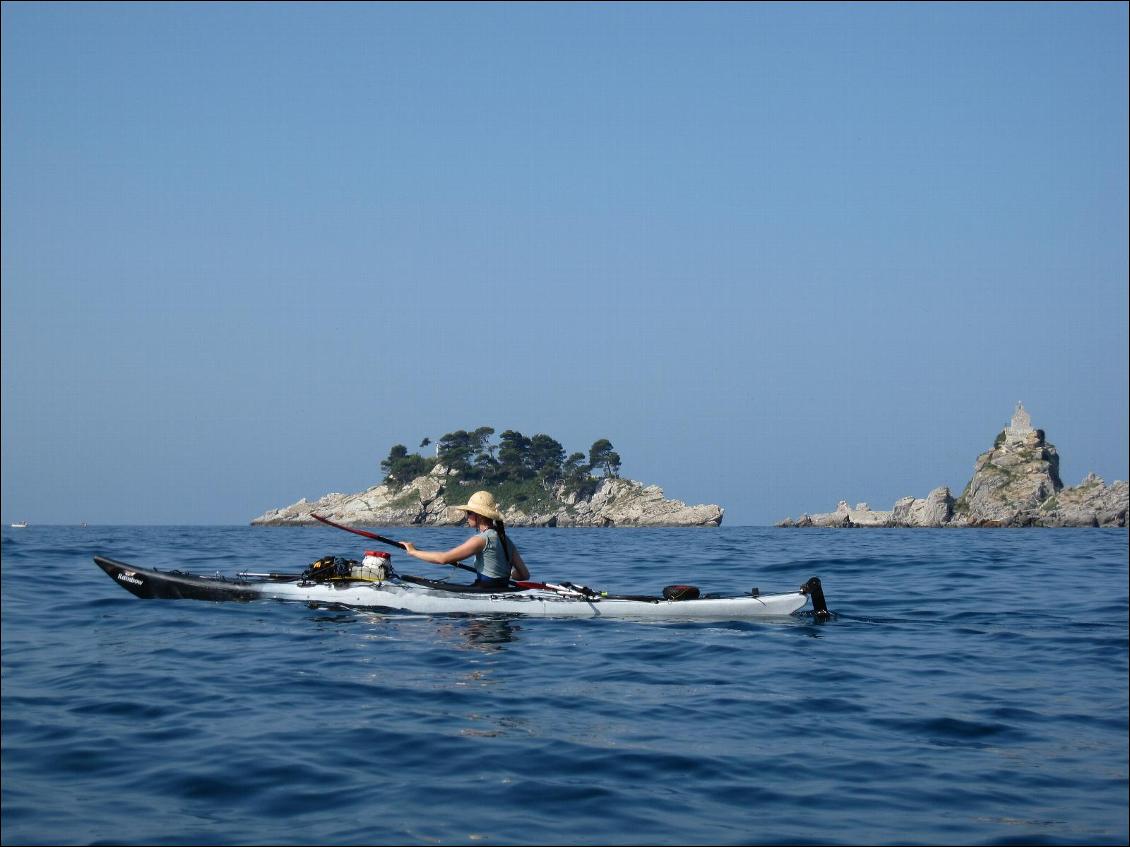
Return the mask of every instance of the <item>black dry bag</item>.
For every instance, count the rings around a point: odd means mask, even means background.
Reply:
[[[696,586],[686,585],[671,585],[663,588],[662,595],[666,600],[690,600],[699,598],[700,592]]]

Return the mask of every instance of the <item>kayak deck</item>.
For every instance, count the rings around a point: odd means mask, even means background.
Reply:
[[[796,592],[728,597],[705,596],[695,599],[624,597],[597,593],[580,586],[526,583],[542,587],[519,587],[493,592],[459,591],[459,586],[439,587],[444,584],[405,575],[379,582],[356,579],[336,579],[318,582],[306,580],[299,575],[274,574],[236,577],[210,576],[143,568],[103,556],[94,556],[95,563],[112,579],[135,596],[146,599],[192,599],[217,601],[284,600],[429,614],[494,614],[548,617],[588,617],[692,619],[741,619],[790,615],[802,609],[811,598],[816,615],[828,615],[818,578],[812,578]]]

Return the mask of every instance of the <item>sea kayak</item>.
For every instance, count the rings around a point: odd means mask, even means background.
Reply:
[[[669,599],[663,596],[615,595],[568,583],[515,583],[509,588],[491,592],[469,592],[457,585],[393,573],[381,580],[343,578],[314,581],[300,574],[197,575],[177,570],[168,571],[144,568],[102,556],[94,556],[95,563],[118,584],[137,597],[148,599],[192,599],[220,601],[285,600],[356,608],[430,614],[492,614],[546,617],[596,617],[689,620],[703,619],[726,620],[788,616],[801,610],[811,600],[815,616],[826,617],[828,613],[819,579],[813,576],[798,591],[776,594],[758,594],[724,597],[698,594],[697,590],[668,593],[694,599]]]

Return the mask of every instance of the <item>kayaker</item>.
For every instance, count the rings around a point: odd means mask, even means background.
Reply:
[[[418,550],[410,541],[401,542],[409,555],[433,564],[450,565],[474,556],[477,575],[474,588],[487,591],[508,587],[510,579],[529,580],[529,571],[516,547],[506,534],[502,515],[489,491],[478,491],[471,496],[466,504],[447,508],[465,512],[468,524],[476,530],[476,534],[460,545],[445,552]]]

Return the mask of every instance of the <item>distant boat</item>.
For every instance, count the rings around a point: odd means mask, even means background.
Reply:
[[[20,522],[12,523],[10,528],[27,528],[28,524],[25,520]]]

